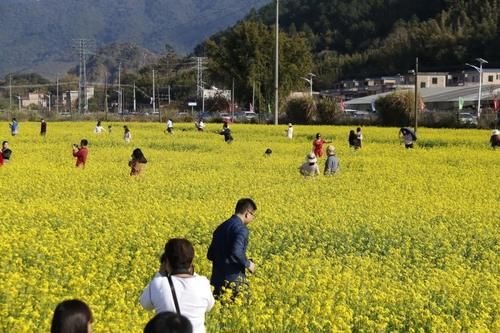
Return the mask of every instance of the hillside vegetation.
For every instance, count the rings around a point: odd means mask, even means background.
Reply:
[[[306,38],[311,52],[315,58],[316,88],[330,88],[333,82],[345,78],[363,78],[369,76],[405,73],[414,67],[415,57],[419,57],[422,70],[446,70],[463,68],[465,62],[473,62],[475,58],[482,57],[490,61],[489,67],[500,66],[500,0],[424,0],[420,1],[404,0],[280,0],[280,28],[292,36],[298,34]],[[268,26],[275,25],[275,4],[269,4],[260,10],[252,12],[246,17],[246,21],[260,22]],[[212,36],[212,40],[221,40],[232,32],[229,30]]]
[[[126,42],[133,43],[157,52],[162,51],[167,43],[175,47],[177,51],[182,53],[190,51],[194,45],[213,33],[232,24],[246,14],[250,8],[259,7],[269,0],[215,0],[211,1],[197,0],[108,0],[104,1],[90,0],[81,1],[77,0],[1,0],[0,5],[0,44],[2,51],[0,66],[0,76],[10,72],[31,69],[38,65],[52,63],[52,67],[44,68],[45,72],[50,72],[50,68],[58,68],[57,64],[78,62],[78,54],[72,47],[73,39],[86,38],[94,39],[98,48],[116,42]]]

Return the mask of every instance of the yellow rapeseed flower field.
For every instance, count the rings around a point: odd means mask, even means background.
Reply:
[[[164,134],[165,124],[128,123],[133,136],[130,145],[122,141],[122,123],[113,123],[113,133],[94,135],[94,123],[49,123],[45,141],[39,135],[39,123],[21,123],[19,135],[11,138],[6,121],[0,124],[0,140],[9,140],[13,151],[11,163],[0,167],[0,332],[48,332],[55,305],[70,297],[84,300],[95,313],[94,332],[140,332],[154,313],[143,310],[137,301],[142,290],[158,268],[158,259],[167,238],[186,237],[194,243],[196,251],[195,265],[197,273],[210,277],[211,267],[205,255],[215,227],[231,215],[238,198],[251,196],[258,204],[258,218],[250,224],[249,257],[256,261],[257,273],[249,278],[250,294],[229,306],[218,303],[205,320],[209,332],[500,332],[500,212],[500,153],[488,146],[489,130],[418,129],[418,147],[408,151],[398,142],[398,128],[365,127],[363,148],[356,152],[347,147],[348,126],[295,126],[295,138],[289,141],[285,135],[286,126],[232,125],[235,142],[226,145],[217,133],[221,124],[208,124],[205,133],[196,132],[193,124],[176,124],[174,135]],[[297,170],[311,148],[311,142],[317,131],[336,145],[341,171],[336,176],[304,179]],[[133,148],[141,147],[149,162],[144,176],[130,178],[127,164]],[[89,154],[86,169],[75,169],[70,144],[89,139]],[[269,147],[274,151],[269,159],[262,154]]]

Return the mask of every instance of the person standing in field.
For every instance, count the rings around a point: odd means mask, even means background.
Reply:
[[[173,123],[172,119],[169,118],[166,125],[166,130],[169,134],[173,134]]]
[[[312,177],[316,176],[320,174],[319,168],[317,164],[317,160],[315,155],[312,151],[310,153],[306,155],[306,161],[299,167],[299,171],[301,175],[302,175],[306,178],[308,177]]]
[[[194,248],[190,241],[185,239],[172,238],[166,243],[160,261],[160,268],[151,281],[145,288],[140,297],[140,304],[147,310],[155,310],[157,314],[167,311],[176,313],[187,317],[193,326],[193,332],[198,333],[205,333],[205,314],[212,309],[215,302],[213,297],[208,279],[195,273],[193,263],[195,253]]]
[[[123,137],[125,142],[128,143],[129,143],[131,142],[131,138],[132,136],[130,131],[127,125],[125,125],[123,126],[124,130],[124,137]]]
[[[327,148],[327,158],[325,162],[324,173],[325,176],[333,175],[338,171],[339,167],[339,161],[337,157],[336,156],[336,151],[334,146],[329,145]]]
[[[18,134],[19,130],[19,125],[16,118],[12,118],[12,122],[9,125],[11,131],[11,135],[14,136],[16,136]]]
[[[104,132],[104,128],[101,124],[101,121],[98,121],[95,128],[94,132],[97,134],[100,134]]]
[[[356,150],[360,148],[361,144],[359,139],[357,135],[354,130],[350,130],[348,138],[349,147],[352,148],[354,148]]]
[[[93,321],[92,313],[88,305],[82,301],[76,299],[64,301],[57,305],[52,318],[50,333],[91,333],[92,331],[91,325]]]
[[[293,131],[294,131],[292,123],[289,123],[288,125],[288,129],[286,130],[287,138],[289,139],[293,139]]]
[[[40,124],[40,134],[45,140],[47,129],[47,125],[46,121],[42,118]]]
[[[8,163],[10,160],[12,154],[12,150],[9,148],[9,144],[8,141],[3,141],[1,151],[3,159],[3,164]]]
[[[359,126],[356,130],[356,134],[359,144],[359,148],[361,148],[362,147],[363,135],[360,127]]]
[[[86,139],[82,139],[79,147],[77,144],[73,144],[73,156],[76,157],[76,167],[80,167],[84,168],[85,166],[88,155],[88,147],[87,149],[88,142]]]
[[[143,173],[147,163],[147,160],[144,155],[140,148],[136,148],[133,152],[131,158],[131,159],[128,163],[129,167],[131,167],[130,176],[135,176],[139,175]]]
[[[207,253],[208,260],[212,261],[212,275],[210,281],[211,285],[214,286],[214,294],[217,298],[221,295],[223,288],[228,288],[232,290],[232,298],[236,297],[238,293],[246,282],[246,269],[251,273],[255,272],[255,264],[247,258],[246,253],[249,237],[249,232],[247,225],[255,219],[257,207],[254,201],[249,198],[242,198],[237,202],[234,214],[227,220],[217,227],[212,236],[212,240]]]
[[[327,141],[321,138],[321,134],[319,133],[316,134],[316,139],[312,142],[313,148],[313,152],[315,156],[316,157],[321,158],[323,155],[323,145],[326,143],[331,143],[331,141]]]
[[[496,147],[500,147],[500,131],[496,129],[495,128],[492,132],[490,139],[491,148],[496,149]]]

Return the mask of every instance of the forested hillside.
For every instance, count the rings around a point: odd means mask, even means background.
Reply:
[[[479,56],[488,59],[490,67],[500,66],[500,0],[299,0],[282,0],[280,4],[280,28],[291,36],[300,35],[306,39],[314,58],[314,72],[319,75],[316,80],[317,87],[326,88],[339,79],[388,74],[403,73],[414,67],[415,57],[419,56],[422,70],[445,70],[463,68],[465,62],[470,62]],[[275,21],[275,2],[249,14],[245,20],[272,26]],[[224,36],[232,34],[230,30],[214,35],[212,41],[224,40]]]

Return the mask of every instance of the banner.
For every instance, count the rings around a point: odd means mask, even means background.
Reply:
[[[495,111],[499,111],[500,109],[500,100],[498,100],[496,96],[495,94],[493,101],[494,112]]]
[[[458,104],[459,110],[462,110],[464,105],[464,99],[463,97],[459,97],[458,100]]]

